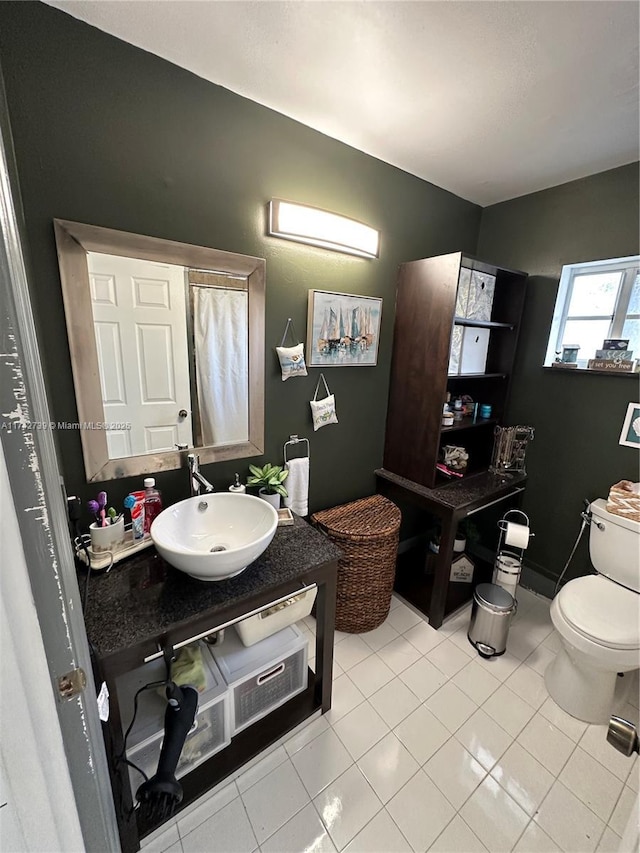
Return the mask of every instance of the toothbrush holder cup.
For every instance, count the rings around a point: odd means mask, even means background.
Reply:
[[[124,545],[125,537],[124,517],[122,517],[113,524],[102,527],[95,523],[90,524],[91,547],[94,553],[110,552],[115,553]]]

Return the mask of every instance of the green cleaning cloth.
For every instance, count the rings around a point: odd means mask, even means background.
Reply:
[[[198,643],[180,648],[175,661],[171,664],[171,677],[174,683],[179,686],[191,686],[198,690],[201,694],[206,688],[206,679],[204,665],[202,657],[202,651]]]

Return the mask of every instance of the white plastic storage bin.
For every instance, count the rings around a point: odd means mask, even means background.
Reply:
[[[486,328],[465,327],[463,331],[459,367],[459,374],[470,374],[481,373],[485,372],[489,344],[490,330]]]
[[[198,709],[193,726],[186,739],[176,771],[176,778],[182,776],[229,744],[231,736],[229,692],[224,679],[215,661],[207,651],[205,645],[201,644],[206,683],[205,690],[199,694]],[[167,705],[164,688],[159,686],[142,692],[138,697],[138,711],[134,726],[127,740],[127,759],[136,765],[149,777],[156,773],[164,732],[164,717]],[[165,666],[163,660],[156,660],[125,674],[117,679],[118,697],[124,732],[133,718],[135,693],[141,686],[154,681],[163,681],[165,677]],[[133,794],[144,780],[133,768],[129,768]]]
[[[223,644],[209,648],[230,690],[230,711],[232,736],[263,717],[299,693],[306,689],[308,677],[307,662],[308,643],[301,631],[296,626],[292,625],[248,648],[244,646],[235,631],[227,630]]]
[[[187,773],[228,745],[231,741],[228,717],[228,705],[226,694],[210,701],[199,708],[193,726],[186,738],[176,770],[176,779]],[[127,758],[144,772],[150,778],[156,771],[163,739],[163,731],[139,744],[135,748],[127,750]],[[144,780],[142,776],[130,767],[130,778],[133,794]]]
[[[297,622],[310,614],[318,591],[314,588],[292,597],[243,620],[235,625],[237,631],[244,645],[248,647]]]

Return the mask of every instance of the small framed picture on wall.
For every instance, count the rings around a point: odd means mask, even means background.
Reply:
[[[629,403],[620,436],[619,443],[621,445],[640,449],[640,403]]]
[[[307,363],[310,367],[375,366],[377,361],[383,299],[335,292],[312,290],[308,294]]]

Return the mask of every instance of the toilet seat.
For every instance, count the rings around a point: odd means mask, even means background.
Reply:
[[[591,575],[572,580],[562,588],[556,598],[560,612],[568,624],[577,632],[588,639],[604,647],[621,650],[640,650],[640,595],[600,575]]]

